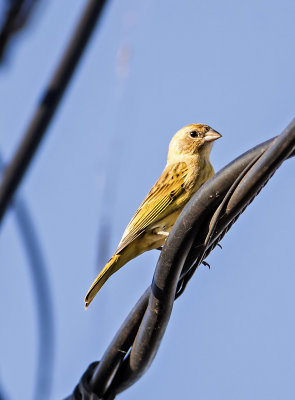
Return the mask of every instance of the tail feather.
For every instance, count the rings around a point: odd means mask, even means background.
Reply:
[[[112,274],[114,274],[117,270],[123,266],[122,262],[119,262],[121,257],[121,255],[115,254],[105,266],[101,272],[99,274],[93,283],[88,291],[84,300],[85,304],[85,309],[87,309],[89,305],[97,293]]]

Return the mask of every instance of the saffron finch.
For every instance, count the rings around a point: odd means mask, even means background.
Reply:
[[[132,259],[146,251],[162,247],[178,216],[191,197],[201,186],[205,182],[215,174],[209,159],[213,141],[222,136],[207,125],[201,124],[191,124],[179,130],[172,139],[169,146],[168,157],[166,166],[160,177],[141,204],[125,230],[117,249],[112,257],[94,281],[85,298],[85,308],[87,308],[97,293],[110,276]]]

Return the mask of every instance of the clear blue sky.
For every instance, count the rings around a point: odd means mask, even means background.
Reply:
[[[90,362],[99,359],[126,315],[150,282],[159,253],[153,250],[132,261],[109,281],[86,312],[83,307],[83,298],[94,277],[115,249],[130,218],[163,169],[170,139],[178,128],[193,122],[206,122],[224,135],[213,147],[211,159],[216,171],[249,148],[279,133],[295,115],[295,58],[294,1],[198,1],[114,0],[109,2],[101,24],[97,29],[20,191],[32,214],[47,262],[50,286],[54,300],[55,334],[54,382],[51,399],[60,399],[69,394]],[[208,259],[212,269],[201,266],[188,286],[184,295],[176,302],[168,328],[158,354],[151,367],[141,380],[119,397],[123,400],[172,399],[233,400],[294,398],[295,353],[294,270],[294,159],[286,162],[222,241],[223,250],[216,248]],[[31,25],[15,41],[5,65],[0,71],[0,149],[8,163],[65,47],[85,2],[81,0],[51,0],[38,7]],[[10,400],[32,398],[36,370],[37,340],[36,310],[27,261],[12,211],[1,228],[0,312],[1,316],[0,351],[0,383]],[[110,240],[103,254],[98,252],[103,222],[110,225]]]

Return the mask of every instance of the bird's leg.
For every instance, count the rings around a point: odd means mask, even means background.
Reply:
[[[220,245],[218,242],[217,246],[221,248],[222,249],[221,243]]]
[[[169,232],[163,231],[157,231],[156,234],[164,237],[165,242],[168,236],[169,236]],[[163,248],[163,246],[160,246],[156,249],[159,250],[161,251]]]
[[[160,235],[168,237],[169,236],[169,232],[163,231],[158,231],[157,234]]]

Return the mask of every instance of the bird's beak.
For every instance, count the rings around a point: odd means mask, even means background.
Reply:
[[[222,135],[216,131],[212,129],[210,129],[206,134],[204,138],[206,140],[204,141],[210,142],[214,141],[222,137]]]

